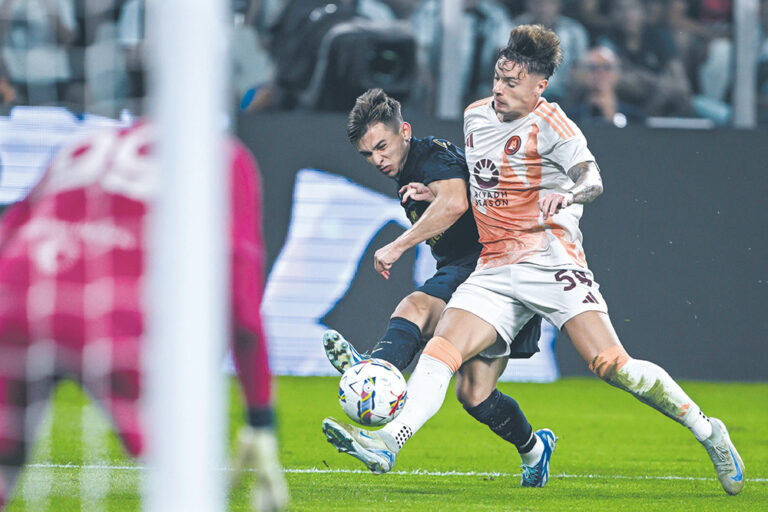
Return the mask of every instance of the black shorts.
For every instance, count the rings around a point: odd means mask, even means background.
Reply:
[[[541,324],[542,318],[538,315],[534,315],[523,327],[514,338],[510,346],[510,351],[509,358],[516,359],[525,359],[531,357],[540,350],[538,344],[541,334]]]
[[[439,268],[436,273],[415,290],[440,299],[447,303],[459,285],[464,282],[471,273],[475,270],[477,261],[475,256],[464,260],[460,260],[453,264],[446,264]]]

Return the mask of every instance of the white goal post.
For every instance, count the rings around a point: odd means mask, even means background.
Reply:
[[[224,169],[222,134],[228,66],[226,20],[228,0],[152,0],[148,2],[147,22],[151,75],[151,110],[160,135],[156,151],[161,169],[158,197],[150,213],[147,310],[148,343],[145,347],[145,392],[147,407],[147,462],[149,470],[144,485],[144,510],[153,512],[190,511],[219,512],[224,508],[224,397],[225,389],[221,368],[228,328],[229,263],[228,258],[228,173]]]

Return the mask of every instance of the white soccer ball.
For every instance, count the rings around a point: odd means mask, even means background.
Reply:
[[[351,367],[342,375],[339,386],[339,401],[342,408],[349,417],[360,424],[372,426],[384,425],[394,419],[400,412],[405,404],[407,384],[405,379],[397,368],[387,361],[373,358],[364,360]]]

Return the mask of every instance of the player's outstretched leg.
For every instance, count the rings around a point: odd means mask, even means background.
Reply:
[[[714,465],[718,478],[726,493],[733,495],[738,494],[744,486],[744,465],[734,446],[722,421],[707,417],[698,406],[668,374],[665,370],[651,362],[631,358],[621,346],[613,346],[597,356],[589,365],[591,370],[611,385],[627,391],[640,400],[690,429],[698,441],[704,445]]]
[[[397,444],[391,437],[378,431],[367,431],[351,425],[343,423],[331,417],[323,419],[322,427],[328,441],[342,453],[347,453],[361,460],[369,470],[376,474],[380,474],[388,472],[394,467],[397,450]]]
[[[340,333],[334,330],[326,330],[323,336],[323,344],[326,355],[331,363],[340,373],[344,373],[348,369],[367,357],[358,352],[351,343],[346,340]]]
[[[712,433],[707,439],[702,442],[713,463],[719,479],[725,491],[731,495],[736,495],[741,491],[744,485],[744,465],[735,447],[731,441],[727,430],[722,421],[716,418],[709,417],[712,428]]]
[[[539,459],[535,464],[531,465],[523,463],[521,466],[522,470],[521,485],[524,487],[544,487],[548,481],[550,461],[553,452],[556,446],[557,438],[551,430],[547,429],[540,429],[534,433],[542,442],[543,446],[543,451]]]

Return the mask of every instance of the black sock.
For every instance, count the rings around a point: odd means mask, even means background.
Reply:
[[[531,426],[516,401],[510,397],[501,393],[498,389],[494,389],[488,398],[475,407],[465,408],[469,414],[482,423],[487,425],[493,432],[503,439],[515,445],[519,453],[526,453],[532,449],[535,444],[535,439],[532,435],[533,431]]]
[[[409,365],[415,356],[422,347],[422,337],[420,328],[412,322],[400,317],[394,317],[390,319],[387,330],[382,338],[370,352],[370,357],[383,359],[389,362],[402,371]]]
[[[249,425],[256,428],[263,427],[274,427],[274,413],[271,406],[265,407],[259,407],[256,406],[247,408],[247,421]]]

